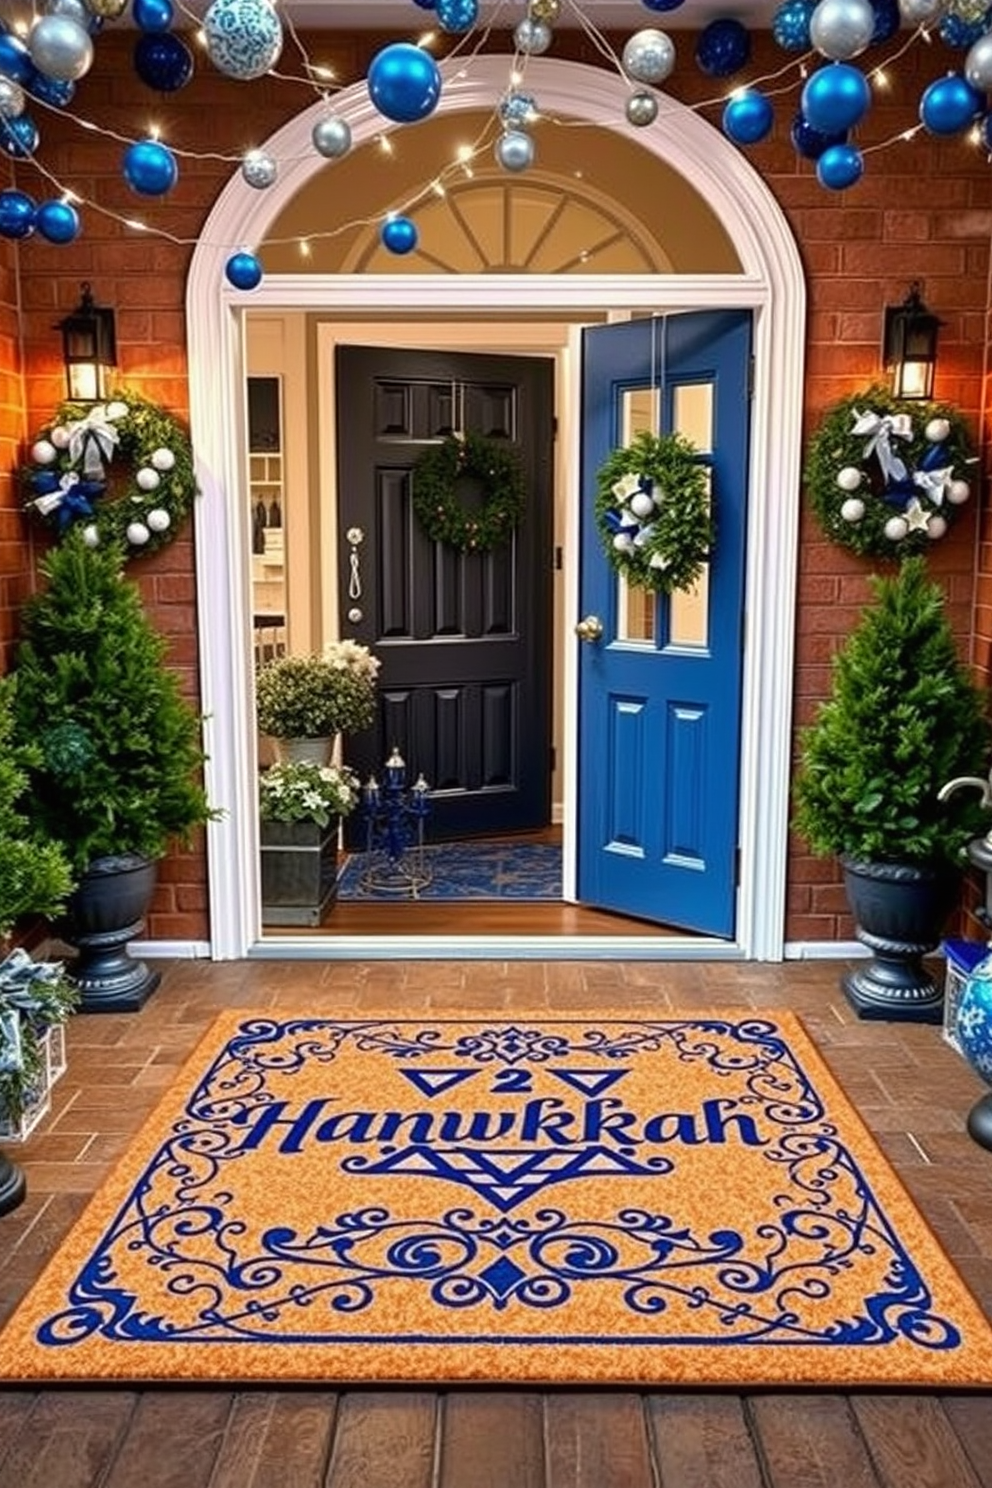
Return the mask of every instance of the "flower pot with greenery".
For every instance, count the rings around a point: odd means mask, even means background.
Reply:
[[[37,751],[18,747],[12,742],[14,679],[0,677],[0,954],[0,1126],[16,1132],[45,1073],[43,1044],[48,1027],[62,1023],[77,1002],[77,991],[60,965],[34,962],[24,949],[9,950],[9,935],[16,923],[27,915],[53,915],[60,910],[73,884],[67,856],[57,844],[40,838],[31,828],[21,806],[28,782],[24,767]],[[24,1197],[25,1186],[23,1173],[0,1152],[0,1214],[11,1211]]]
[[[358,779],[349,768],[307,761],[278,761],[261,775],[259,789],[262,908],[263,924],[318,926],[336,896],[339,821],[354,809],[359,799]]]
[[[83,533],[72,530],[41,564],[45,587],[25,603],[21,639],[15,654],[15,733],[22,744],[37,744],[37,754],[28,766],[30,822],[36,832],[63,845],[78,880],[59,931],[80,953],[73,966],[85,1011],[128,1011],[140,1008],[159,980],[141,960],[127,956],[127,944],[140,932],[156,881],[157,863],[174,841],[187,842],[193,830],[211,817],[201,780],[200,717],[182,695],[178,676],[166,666],[167,642],[150,626],[136,585],[123,576],[123,553],[115,546],[89,548]]]
[[[834,659],[832,693],[800,738],[800,762],[795,784],[795,829],[817,855],[839,855],[859,939],[872,951],[872,960],[842,979],[845,993],[861,1017],[939,1022],[943,995],[922,961],[935,948],[958,893],[967,842],[989,828],[990,814],[966,792],[941,801],[940,788],[956,776],[985,774],[991,742],[984,696],[958,655],[940,586],[928,580],[923,558],[912,557],[893,576],[873,578],[874,598]]]
[[[262,666],[256,679],[256,705],[258,726],[262,733],[274,738],[281,758],[301,758],[324,762],[329,759],[336,735],[369,728],[375,716],[375,693],[379,662],[367,647],[351,640],[329,642],[322,652],[304,656],[282,656]]]

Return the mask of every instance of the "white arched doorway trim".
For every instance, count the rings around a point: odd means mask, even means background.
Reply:
[[[507,953],[567,959],[623,954],[625,958],[746,957],[772,961],[782,956],[791,743],[792,673],[801,436],[805,287],[799,254],[784,215],[761,177],[723,135],[690,109],[665,96],[653,127],[636,131],[625,120],[626,84],[604,69],[532,58],[527,78],[547,115],[575,117],[626,136],[676,169],[716,208],[743,264],[738,275],[596,276],[273,275],[249,296],[228,287],[223,270],[234,247],[259,245],[284,204],[326,163],[312,148],[311,129],[325,106],[315,103],[265,142],[275,159],[288,161],[274,186],[261,194],[234,174],[207,220],[192,259],[187,291],[191,426],[202,495],[196,506],[196,558],[202,701],[207,721],[207,790],[224,814],[208,828],[211,953],[218,960],[254,954],[311,956],[506,957]],[[523,315],[554,311],[662,311],[743,306],[755,310],[755,366],[746,588],[749,597],[742,728],[741,875],[737,940],[732,944],[692,938],[486,938],[268,939],[259,944],[255,756],[249,645],[250,583],[246,490],[242,312],[247,308],[404,314],[496,311]],[[490,109],[506,86],[506,60],[485,55],[445,79],[438,111]],[[363,83],[335,95],[335,110],[350,123],[356,149],[391,127],[372,106]]]

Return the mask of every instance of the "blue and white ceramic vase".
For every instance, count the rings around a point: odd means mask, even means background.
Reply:
[[[992,1086],[992,952],[981,960],[968,976],[961,994],[956,1017],[956,1032],[963,1052],[977,1074],[988,1084]],[[978,1100],[969,1114],[967,1125],[969,1133],[975,1141],[992,1151],[992,1091]]]

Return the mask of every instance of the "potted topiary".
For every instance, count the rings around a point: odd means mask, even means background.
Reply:
[[[301,760],[277,762],[261,774],[259,790],[262,919],[265,924],[318,926],[336,896],[339,822],[353,811],[359,800],[359,779],[348,767]]]
[[[834,659],[831,695],[800,737],[800,762],[795,784],[794,826],[816,855],[839,855],[859,939],[873,952],[871,961],[843,978],[844,991],[861,1017],[940,1022],[943,995],[921,959],[938,945],[942,928],[956,900],[968,842],[988,829],[991,815],[967,792],[941,801],[940,788],[956,776],[985,774],[991,738],[984,695],[959,657],[945,611],[942,589],[927,579],[923,558],[908,558],[894,576],[872,579],[874,598]]]
[[[365,646],[350,639],[327,643],[322,652],[304,656],[285,655],[263,665],[256,680],[256,707],[259,730],[274,740],[281,759],[307,759],[322,763],[329,760],[336,735],[368,728],[374,719],[376,680],[380,663]]]
[[[43,1074],[42,1045],[46,1028],[65,1019],[76,1001],[76,992],[60,965],[34,962],[23,949],[9,950],[9,935],[16,923],[27,915],[50,915],[59,912],[73,884],[67,857],[56,843],[39,839],[30,829],[21,804],[28,783],[24,767],[34,751],[16,748],[12,740],[14,680],[0,677],[0,1127],[15,1131]],[[0,1152],[0,1215],[14,1208],[24,1196],[23,1173]]]
[[[115,545],[92,548],[75,528],[40,564],[46,587],[27,601],[22,614],[22,638],[15,652],[15,730],[20,743],[37,745],[37,754],[28,766],[30,820],[36,831],[64,846],[78,880],[59,930],[81,952],[73,967],[86,1011],[129,1011],[140,1007],[156,986],[159,977],[127,953],[127,944],[140,931],[156,880],[157,862],[174,840],[187,841],[193,829],[211,817],[200,776],[203,759],[198,714],[182,696],[178,677],[165,666],[167,643],[148,622],[137,586],[123,576],[123,552]]]

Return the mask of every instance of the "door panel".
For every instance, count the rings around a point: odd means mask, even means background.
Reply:
[[[583,339],[582,437],[581,612],[603,621],[600,639],[580,644],[579,693],[577,888],[580,900],[595,906],[723,937],[733,936],[735,919],[745,520],[747,486],[751,317],[746,311],[681,314],[587,330]],[[630,588],[615,574],[602,550],[594,516],[596,472],[611,450],[626,444],[640,428],[682,432],[692,440],[709,475],[716,522],[716,546],[703,578],[691,593],[665,597]]]
[[[411,781],[422,772],[432,791],[428,834],[436,839],[546,826],[550,816],[550,701],[553,363],[547,359],[339,346],[336,357],[341,633],[369,644],[381,660],[379,715],[374,729],[346,741],[346,758],[364,778],[379,773],[394,744],[400,748]],[[463,553],[426,537],[412,507],[411,471],[421,450],[456,429],[512,442],[524,463],[528,507],[510,543],[486,553]],[[344,535],[353,526],[365,534],[358,551],[361,595],[354,597],[350,550]],[[480,497],[468,481],[456,494],[468,504]]]

